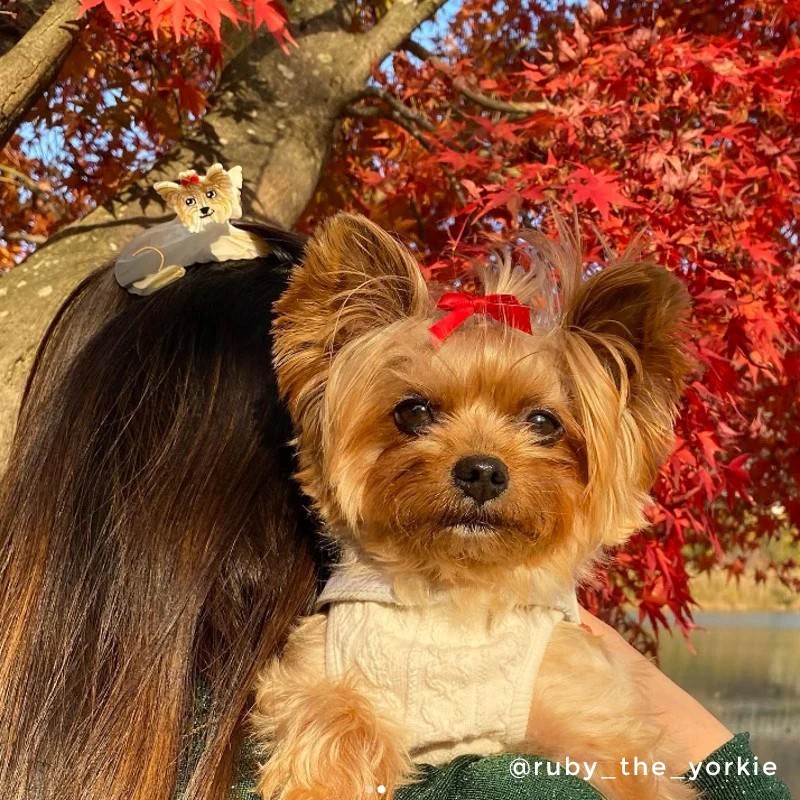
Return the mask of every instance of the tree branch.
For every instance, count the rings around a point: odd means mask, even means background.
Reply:
[[[27,175],[5,164],[0,164],[0,172],[9,176],[12,180],[8,182],[22,185],[34,194],[44,199],[49,201],[49,194],[40,188],[36,182]]]
[[[18,0],[14,1],[4,0],[4,6],[0,12],[0,56],[4,55],[14,47],[24,35],[42,15],[50,4],[51,0]]]
[[[77,226],[67,226],[43,241],[50,245],[72,236],[78,235],[125,226],[135,225],[146,226],[166,222],[173,218],[173,214],[166,214],[159,216],[145,216],[114,218],[99,222]]]
[[[413,124],[413,123],[397,113],[391,112],[387,113],[376,107],[362,107],[354,106],[349,108],[345,111],[345,115],[357,118],[378,119],[384,119],[392,122],[402,128],[410,135],[417,140],[426,151],[431,152],[433,148],[429,141],[419,131]]]
[[[3,236],[9,241],[20,241],[36,245],[42,244],[47,241],[47,237],[41,235],[33,234],[21,231],[15,231]]]
[[[456,78],[452,80],[452,87],[466,99],[485,109],[515,116],[526,116],[541,110],[553,110],[554,105],[545,99],[535,103],[507,101],[488,95],[467,86],[463,79]],[[410,38],[403,43],[403,49],[410,53],[420,60],[428,62],[438,70],[446,75],[448,74],[448,65],[421,44]]]
[[[373,97],[385,103],[391,107],[395,113],[426,131],[431,132],[435,131],[435,127],[431,122],[415,112],[387,91],[376,87],[366,87],[362,93],[362,97]]]
[[[368,32],[360,35],[366,42],[365,53],[373,63],[379,58],[399,48],[409,37],[412,32],[423,22],[436,13],[447,0],[395,0],[383,18]]]
[[[421,44],[417,42],[412,38],[408,38],[402,45],[403,49],[412,54],[421,61],[425,62],[429,61],[433,63],[435,61],[440,61],[434,53],[426,48]]]
[[[427,152],[432,152],[433,148],[428,139],[414,126],[413,119],[409,120],[407,116],[392,112],[387,113],[376,107],[365,107],[351,106],[344,112],[348,116],[359,118],[384,119],[392,122],[402,128],[420,143]],[[465,205],[467,201],[463,188],[451,168],[443,165],[442,169],[452,190],[461,204]]]
[[[554,107],[547,99],[534,103],[505,101],[482,93],[467,87],[461,79],[455,79],[452,86],[464,97],[474,103],[488,110],[519,116],[526,116],[541,110],[550,110]]]
[[[361,99],[367,97],[372,97],[386,104],[393,110],[395,115],[405,120],[412,125],[431,133],[436,132],[436,126],[422,115],[405,104],[386,90],[370,86],[364,88],[355,99]],[[450,141],[447,146],[463,152],[463,148],[458,142]],[[387,120],[394,118],[386,115]],[[372,116],[381,116],[379,113]]]
[[[216,161],[244,166],[245,184],[243,198],[248,215],[273,219],[289,227],[297,220],[311,198],[328,155],[336,121],[363,89],[375,64],[403,42],[421,22],[446,0],[399,0],[368,34],[353,34],[341,13],[342,0],[295,0],[287,6],[293,26],[297,26],[301,47],[286,57],[267,35],[247,50],[248,64],[237,64],[240,80],[223,83],[212,99],[211,111],[146,175],[140,176],[112,203],[99,207],[84,219],[54,236],[0,282],[0,408],[0,464],[4,458],[13,427],[19,395],[43,330],[65,296],[89,270],[118,253],[121,246],[145,226],[160,219],[165,211],[151,190],[154,180],[173,179],[180,169],[204,167]]]
[[[48,85],[72,47],[73,34],[64,27],[65,23],[76,20],[79,8],[79,0],[55,0],[51,6],[11,51],[0,58],[0,147],[4,146],[22,118]]]

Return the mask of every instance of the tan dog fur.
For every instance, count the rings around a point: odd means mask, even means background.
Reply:
[[[688,365],[679,345],[688,296],[680,281],[658,266],[628,254],[585,280],[579,241],[562,226],[562,246],[536,237],[533,269],[518,273],[505,260],[485,276],[485,292],[509,293],[538,308],[533,335],[475,316],[437,347],[428,329],[438,316],[412,254],[363,217],[339,215],[322,226],[278,307],[274,342],[278,379],[296,425],[300,481],[347,560],[370,559],[405,594],[420,599],[432,590],[449,593],[460,613],[489,606],[496,614],[524,599],[531,583],[545,590],[570,585],[588,574],[607,547],[619,544],[645,524],[643,510],[659,468],[672,446],[674,415]],[[259,786],[265,800],[364,800],[366,787],[384,784],[389,793],[415,776],[402,726],[381,716],[359,693],[357,684],[325,678],[325,616],[315,614],[296,630],[282,659],[268,666],[258,687],[255,727],[268,755]],[[508,751],[598,761],[615,780],[596,783],[610,800],[686,800],[695,796],[692,787],[666,778],[621,777],[618,766],[622,757],[665,761],[668,777],[686,770],[677,743],[667,740],[632,675],[606,655],[600,640],[573,624],[558,624],[538,676],[528,741],[506,742]],[[476,509],[452,487],[451,468],[457,458],[478,451],[499,456],[508,465],[512,481],[503,495]],[[395,425],[392,409],[408,394],[430,399],[436,420],[420,435],[410,436]],[[533,409],[546,409],[560,420],[564,436],[546,444],[527,423]]]

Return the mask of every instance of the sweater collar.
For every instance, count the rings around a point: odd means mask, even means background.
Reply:
[[[391,580],[377,568],[360,562],[355,562],[335,569],[315,603],[315,609],[319,611],[332,604],[344,602],[369,602],[400,606],[422,606],[422,601],[412,602],[399,598]],[[551,598],[545,598],[532,587],[530,598],[524,607],[543,607],[559,610],[567,621],[579,623],[578,607],[574,586]],[[431,593],[427,601],[432,604],[443,602],[447,599],[447,593]]]

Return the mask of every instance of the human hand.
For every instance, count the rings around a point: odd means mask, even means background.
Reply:
[[[644,690],[651,701],[653,709],[666,729],[672,732],[672,737],[684,744],[688,770],[690,761],[696,763],[704,759],[733,737],[733,733],[692,697],[663,673],[654,662],[644,656],[633,647],[613,628],[581,608],[580,613],[581,622],[594,635],[600,638],[604,647],[615,659],[631,666],[638,675]]]

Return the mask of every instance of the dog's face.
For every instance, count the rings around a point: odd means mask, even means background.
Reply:
[[[343,351],[331,366],[324,407],[322,468],[327,491],[325,513],[331,521],[342,521],[364,551],[386,562],[423,574],[433,567],[446,577],[465,567],[473,572],[533,563],[538,554],[558,549],[573,527],[571,518],[585,484],[582,460],[583,435],[571,405],[568,386],[563,382],[555,342],[510,331],[500,325],[471,321],[436,347],[431,340],[428,318],[397,325],[396,329]]]
[[[486,293],[510,293],[531,304],[553,287],[540,276],[559,271],[563,309],[538,320],[533,335],[482,316],[474,316],[438,343],[429,328],[443,313],[436,312],[411,254],[365,219],[341,215],[328,222],[310,247],[306,264],[297,270],[279,307],[275,330],[278,374],[297,427],[302,482],[334,534],[396,573],[452,582],[479,575],[491,579],[511,569],[544,567],[566,578],[589,561],[601,545],[617,543],[641,525],[647,493],[670,446],[672,418],[686,364],[674,340],[685,306],[685,290],[669,273],[651,265],[624,261],[583,282],[580,257],[543,242],[549,273],[513,274],[506,266],[487,278]]]
[[[213,164],[204,176],[200,176],[193,170],[181,173],[178,182],[158,182],[153,186],[171,209],[175,211],[182,224],[192,232],[198,232],[211,223],[224,223],[242,216],[240,193],[242,183],[241,167],[233,167],[230,171],[226,171],[221,164]]]

